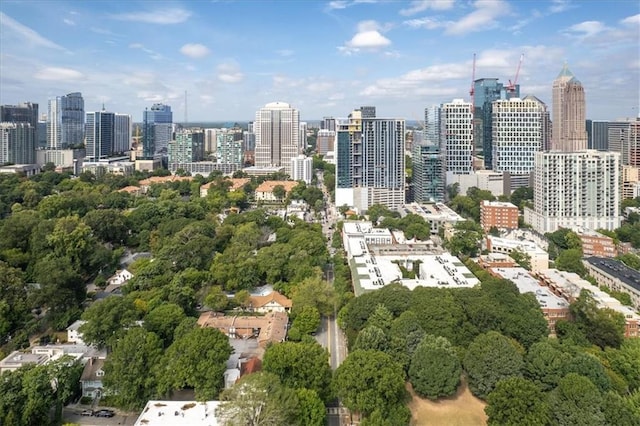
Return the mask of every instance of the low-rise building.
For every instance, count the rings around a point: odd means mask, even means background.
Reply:
[[[85,397],[93,399],[97,399],[102,397],[106,394],[103,386],[104,368],[105,359],[95,358],[91,358],[85,365],[80,380],[82,393],[82,397]]]
[[[285,194],[285,198],[290,191],[298,185],[298,182],[294,181],[265,181],[257,187],[255,193],[255,197],[256,201],[269,202],[278,202],[282,200],[277,197],[274,193],[274,189],[279,186],[283,187]]]
[[[26,365],[43,365],[49,361],[49,357],[45,354],[39,354],[27,353],[20,351],[14,351],[5,358],[0,361],[0,374],[1,374],[7,371],[14,371]]]
[[[163,184],[187,180],[188,181],[192,181],[194,177],[188,176],[168,175],[170,176],[153,176],[143,180],[139,181],[140,189],[142,193],[147,193],[153,184]]]
[[[511,268],[490,268],[492,274],[511,281],[516,285],[520,293],[530,293],[534,294],[539,305],[548,324],[551,333],[555,333],[555,325],[558,320],[567,320],[570,316],[569,303],[561,297],[553,293],[548,287],[544,286],[525,269],[518,267]]]
[[[519,250],[530,257],[531,271],[536,272],[542,270],[548,269],[549,261],[548,253],[538,246],[535,242],[527,240],[521,239],[516,240],[496,237],[491,235],[487,235],[485,240],[486,248],[489,252],[498,253],[509,254],[516,250]]]
[[[512,268],[517,267],[517,263],[509,256],[507,254],[497,253],[490,253],[486,255],[480,255],[477,261],[478,265],[484,269],[499,268]]]
[[[430,224],[430,231],[432,235],[437,235],[440,229],[447,225],[455,226],[458,222],[462,222],[466,220],[446,205],[443,203],[423,204],[413,203],[409,203],[398,209],[403,217],[404,216],[410,213],[418,215]]]
[[[283,312],[270,312],[262,316],[243,316],[237,315],[231,316],[227,316],[213,312],[203,312],[198,319],[198,325],[202,327],[207,327],[216,328],[231,338],[239,338],[243,339],[252,338],[256,338],[260,347],[264,348],[269,343],[276,343],[284,341],[287,333],[288,319],[287,313]]]
[[[511,203],[506,202],[490,201],[483,200],[480,205],[481,218],[481,225],[484,231],[487,232],[493,227],[500,229],[514,229],[518,228],[518,221],[519,211],[518,207]]]
[[[86,321],[81,320],[77,320],[67,328],[67,341],[70,343],[85,345],[85,343],[82,339],[82,334],[79,330],[80,327],[86,323]]]
[[[536,272],[536,274],[542,284],[548,286],[553,292],[553,293],[562,297],[570,303],[578,298],[582,290],[588,290],[597,304],[598,308],[609,308],[623,315],[625,319],[625,329],[624,336],[630,338],[636,338],[640,337],[640,316],[630,307],[622,305],[619,301],[574,273],[551,269]]]
[[[621,262],[613,259],[592,256],[583,260],[584,265],[589,273],[597,282],[601,286],[605,286],[614,291],[625,293],[629,295],[633,306],[640,311],[640,272],[627,266]]]
[[[245,186],[244,185],[250,182],[250,178],[229,178],[224,180],[230,182],[230,187],[229,185],[228,191],[233,191],[241,189]],[[217,184],[213,181],[200,186],[200,197],[206,197],[211,186]]]
[[[617,250],[616,245],[613,239],[596,231],[580,228],[574,228],[573,230],[580,239],[582,244],[583,256],[588,256],[607,257],[609,258],[617,256]]]
[[[250,307],[253,311],[262,313],[275,312],[290,312],[292,306],[292,302],[293,301],[275,290],[266,295],[250,295]]]

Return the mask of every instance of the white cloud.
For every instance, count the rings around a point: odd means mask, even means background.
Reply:
[[[400,10],[400,14],[404,16],[410,16],[428,9],[437,10],[446,10],[451,9],[454,5],[455,0],[419,0],[415,1],[412,1],[409,7],[405,9]]]
[[[219,80],[225,83],[239,83],[244,79],[244,75],[241,71],[238,64],[233,61],[223,63],[217,66],[218,78]]]
[[[138,49],[148,54],[151,59],[158,60],[163,58],[164,57],[160,54],[151,49],[146,48],[143,44],[139,43],[132,43],[127,47],[134,49]]]
[[[335,10],[344,9],[348,7],[348,2],[339,0],[337,1],[332,1],[327,4],[327,9],[330,10]]]
[[[597,34],[601,33],[607,29],[605,25],[601,22],[597,21],[586,21],[570,26],[566,31],[569,33],[575,34],[581,37],[590,37]]]
[[[287,49],[281,49],[276,51],[276,53],[280,56],[284,57],[288,57],[293,56],[295,52],[293,50]]]
[[[153,11],[148,11],[132,12],[112,15],[113,19],[146,23],[165,25],[168,24],[176,24],[184,22],[191,16],[191,12],[178,8],[168,8],[166,9],[160,9]]]
[[[559,13],[567,10],[572,8],[573,7],[571,4],[570,0],[552,0],[552,4],[549,8],[549,12],[552,13]]]
[[[207,47],[201,44],[186,44],[181,47],[180,52],[184,55],[195,59],[202,58],[209,55],[210,51]]]
[[[307,86],[307,89],[311,92],[322,93],[330,91],[333,87],[334,86],[330,83],[325,81],[325,82],[320,81],[318,82],[313,82]]]
[[[363,49],[366,50],[374,51],[391,45],[391,41],[380,33],[381,26],[375,21],[367,20],[369,21],[363,21],[358,24],[357,32],[352,39],[346,42],[344,46],[340,46],[338,49],[345,54],[349,55]]]
[[[423,18],[413,19],[405,21],[404,24],[409,26],[413,28],[424,28],[430,30],[436,29],[438,28],[445,27],[446,23],[440,21],[434,18],[426,17]]]
[[[75,81],[79,80],[84,79],[84,75],[80,72],[76,70],[68,68],[56,67],[45,67],[38,71],[33,77],[40,80],[55,81]]]
[[[628,25],[640,25],[640,14],[635,14],[637,15],[630,16],[621,20],[620,22],[623,24]]]
[[[3,39],[5,36],[5,30],[16,35],[24,42],[25,41],[29,44],[49,48],[61,50],[65,50],[64,48],[50,40],[42,36],[38,33],[30,28],[18,22],[4,13],[0,11],[0,27],[3,31]]]
[[[64,21],[63,22],[67,25],[71,26],[75,26],[76,24],[73,20],[66,18],[62,20]]]
[[[496,18],[509,13],[509,4],[502,0],[476,0],[473,5],[475,10],[462,18],[458,21],[454,22],[447,26],[445,33],[455,35],[460,35],[473,32],[485,30],[491,28],[497,24]]]

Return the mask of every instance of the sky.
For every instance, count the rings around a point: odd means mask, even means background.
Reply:
[[[362,0],[314,1],[310,0],[114,1],[1,0],[0,5],[0,104],[14,104],[25,101],[38,102],[42,113],[46,113],[48,99],[77,91],[83,93],[86,111],[101,110],[131,114],[134,121],[141,121],[143,109],[159,102],[172,106],[175,121],[251,121],[257,110],[269,102],[283,101],[300,111],[301,120],[318,120],[325,116],[345,117],[354,109],[367,104],[377,106],[377,116],[419,120],[425,107],[461,98],[468,100],[476,54],[475,78],[499,78],[503,83],[514,80],[520,58],[524,55],[518,78],[522,96],[533,94],[551,106],[551,84],[565,63],[586,88],[587,118],[604,120],[638,116],[640,99],[640,3],[636,0],[476,0],[431,0],[409,1]]]

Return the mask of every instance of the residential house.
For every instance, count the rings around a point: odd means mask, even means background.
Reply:
[[[270,312],[263,316],[227,316],[213,312],[203,312],[198,319],[198,325],[202,327],[207,327],[216,328],[231,338],[256,338],[260,347],[264,348],[269,343],[275,343],[284,341],[287,333],[288,320],[288,316],[286,312]]]
[[[232,183],[231,184],[227,191],[233,191],[241,189],[248,183],[250,182],[250,178],[229,178],[224,180]],[[201,186],[200,191],[200,197],[206,197],[211,186],[217,182],[213,181],[208,183]]]
[[[86,397],[94,399],[100,398],[105,395],[103,385],[105,359],[91,358],[85,365],[83,372],[80,379],[82,393],[82,397]]]
[[[298,185],[298,181],[265,181],[257,187],[255,193],[255,197],[256,201],[269,202],[276,202],[280,201],[273,192],[277,186],[281,186],[285,189],[285,194],[289,194],[290,191]]]
[[[67,328],[67,341],[74,344],[85,345],[85,343],[82,339],[82,334],[79,330],[80,327],[86,323],[86,321],[81,320],[77,320]]]
[[[277,291],[273,291],[266,295],[252,295],[250,298],[250,306],[253,311],[262,313],[275,312],[290,312],[292,305],[292,301]]]

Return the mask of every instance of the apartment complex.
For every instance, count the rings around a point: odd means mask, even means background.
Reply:
[[[442,137],[442,145],[444,149],[446,165],[447,183],[449,180],[449,175],[470,174],[473,170],[474,133],[473,132],[473,105],[461,99],[454,99],[452,102],[441,105]]]
[[[530,260],[531,271],[534,272],[544,270],[549,267],[549,254],[533,241],[525,239],[517,239],[501,238],[488,235],[485,240],[486,249],[491,253],[496,253],[509,254],[517,250],[528,256]]]
[[[585,266],[590,275],[596,279],[597,283],[601,286],[605,286],[614,291],[622,292],[629,295],[635,309],[640,310],[640,272],[627,266],[621,262],[616,260],[602,257],[593,256],[582,260]]]
[[[595,231],[578,228],[574,228],[573,230],[580,239],[584,256],[591,256],[611,258],[616,257],[618,253],[615,242],[612,238]]]
[[[518,221],[519,211],[518,207],[508,202],[489,201],[483,200],[480,205],[481,221],[481,225],[484,230],[487,231],[493,227],[500,229],[502,228],[511,229],[518,228]]]

